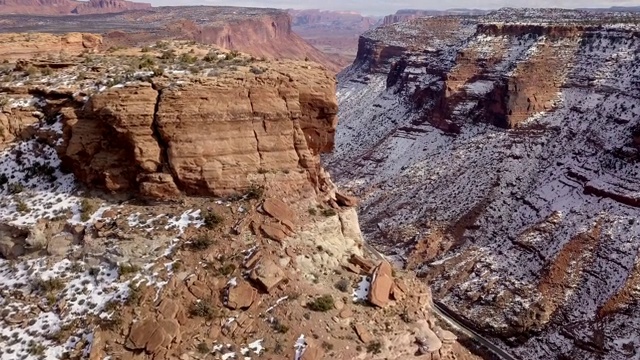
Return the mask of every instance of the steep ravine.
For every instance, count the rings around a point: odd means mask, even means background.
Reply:
[[[637,276],[640,228],[637,202],[640,197],[638,154],[640,150],[633,136],[640,115],[638,27],[630,24],[594,26],[581,24],[579,20],[535,19],[520,25],[516,19],[529,16],[505,11],[487,17],[419,19],[370,31],[361,37],[359,54],[354,64],[339,75],[338,96],[340,110],[335,152],[324,159],[337,184],[356,193],[362,200],[359,212],[366,239],[407,267],[418,272],[433,288],[434,298],[473,323],[476,329],[503,341],[504,347],[523,359],[559,357],[578,359],[617,359],[632,354],[629,349],[640,346],[640,340],[628,335],[640,330],[640,324],[633,315],[638,303]]]

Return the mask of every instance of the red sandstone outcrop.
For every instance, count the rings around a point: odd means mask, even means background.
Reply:
[[[62,0],[2,0],[0,3],[0,14],[15,14],[38,15],[60,15],[83,14],[95,14],[114,13],[132,10],[137,10],[150,9],[152,4],[122,0],[94,0],[84,1]]]
[[[0,34],[0,46],[3,50],[0,54],[0,59],[14,61],[18,59],[24,59],[38,57],[68,55],[78,55],[82,53],[95,51],[102,43],[102,36],[85,33],[70,33],[62,35],[38,33],[34,34],[24,33],[7,33],[5,34]]]
[[[320,186],[323,181],[318,154],[332,150],[336,118],[335,81],[320,67],[288,63],[279,65],[259,76],[249,73],[234,73],[198,82],[167,86],[162,84],[136,83],[108,90],[92,97],[84,108],[64,111],[66,145],[62,152],[63,163],[83,182],[112,191],[141,191],[143,195],[156,198],[167,198],[175,195],[176,188],[187,194],[226,194],[262,184],[267,177],[285,184]]]
[[[122,12],[132,10],[142,10],[151,9],[151,3],[134,2],[125,0],[90,0],[87,2],[83,2],[72,10],[72,13],[79,14],[98,14]]]

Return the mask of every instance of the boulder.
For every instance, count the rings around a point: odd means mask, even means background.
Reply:
[[[444,344],[452,344],[456,342],[457,341],[457,337],[455,334],[448,330],[443,329],[439,327],[435,327],[435,333],[442,342]]]
[[[416,324],[417,327],[416,332],[416,341],[418,344],[420,353],[427,354],[435,352],[439,350],[442,346],[442,342],[435,332],[432,331],[427,321],[421,318]]]
[[[374,268],[374,264],[370,261],[366,259],[361,256],[354,254],[352,254],[349,260],[349,263],[360,267],[364,273],[368,273]]]
[[[358,323],[354,325],[355,332],[363,343],[368,344],[372,341],[373,341],[373,336],[369,331],[363,324]]]
[[[373,273],[370,291],[368,297],[369,302],[375,306],[382,307],[386,306],[389,302],[389,298],[393,284],[392,269],[391,265],[386,261],[382,261],[375,269]]]
[[[125,347],[131,350],[145,349],[149,340],[155,331],[157,329],[158,325],[156,321],[152,319],[147,319],[134,323],[131,328],[129,334],[125,343]]]
[[[291,210],[287,204],[280,200],[271,198],[264,201],[263,206],[264,211],[269,215],[275,219],[283,223],[293,223],[295,218],[295,213]]]
[[[245,281],[239,281],[236,286],[232,286],[228,289],[227,298],[225,304],[228,307],[233,310],[240,309],[248,309],[257,297],[257,290]]]
[[[335,194],[336,198],[336,201],[338,205],[346,207],[352,207],[357,206],[358,202],[357,198],[342,193],[338,191],[337,190]]]
[[[175,199],[179,197],[181,193],[170,174],[162,173],[154,173],[152,174],[144,174],[138,178],[139,186],[139,192],[142,197],[160,200],[166,200]]]
[[[250,275],[250,278],[258,283],[265,291],[269,292],[285,278],[285,274],[283,270],[273,261],[268,259],[262,259],[259,263],[252,271]]]
[[[53,236],[49,241],[47,245],[47,254],[55,256],[64,256],[70,249],[74,239],[73,235],[68,233],[62,233]]]
[[[284,228],[278,224],[262,224],[260,227],[265,236],[275,241],[282,242],[286,239],[287,235]]]
[[[166,319],[175,319],[180,309],[180,305],[176,302],[170,299],[164,298],[157,307],[157,311]]]

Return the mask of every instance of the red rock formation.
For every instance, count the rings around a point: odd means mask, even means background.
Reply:
[[[367,17],[355,12],[327,11],[315,9],[295,10],[289,8],[288,12],[292,18],[292,22],[293,26],[308,28],[317,27],[324,28],[330,25],[334,27],[334,30],[355,29],[365,31],[375,26],[377,20],[371,17]]]
[[[119,12],[134,10],[145,10],[151,8],[151,4],[147,3],[135,2],[124,0],[90,0],[87,2],[83,2],[71,11],[76,14],[97,14]]]
[[[133,2],[125,0],[91,0],[87,2],[70,0],[0,0],[0,14],[50,15],[90,14],[116,13],[131,10],[137,10],[150,9],[152,4],[146,3]]]
[[[63,163],[83,182],[112,191],[141,191],[146,197],[165,198],[174,196],[177,189],[189,194],[217,195],[246,190],[254,184],[260,185],[268,177],[295,188],[319,187],[323,183],[318,154],[332,150],[337,110],[334,81],[322,68],[307,66],[294,71],[296,64],[290,63],[263,74],[258,78],[252,74],[236,73],[210,80],[176,86],[142,83],[112,89],[92,97],[83,109],[64,112],[66,145],[62,152]]]
[[[71,33],[62,35],[46,34],[22,34],[9,33],[5,34],[0,34],[0,46],[3,50],[0,54],[0,59],[12,61],[37,57],[68,55],[78,55],[82,53],[96,51],[102,43],[102,37],[98,35],[82,33]]]

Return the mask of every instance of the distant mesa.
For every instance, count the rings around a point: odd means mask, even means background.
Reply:
[[[33,15],[58,15],[115,13],[133,10],[143,10],[152,8],[150,3],[135,2],[124,0],[92,0],[86,1],[60,0],[0,0],[0,14]]]

